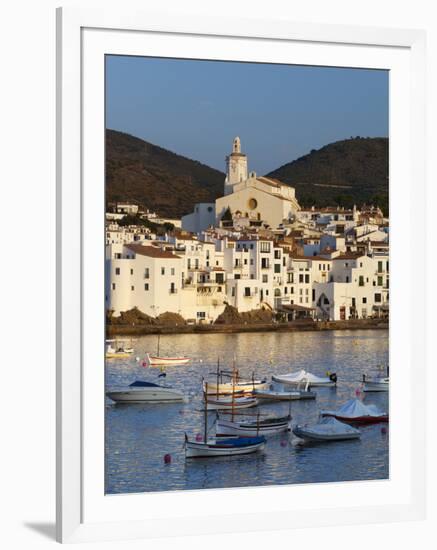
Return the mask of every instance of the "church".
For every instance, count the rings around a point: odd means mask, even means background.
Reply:
[[[295,196],[295,189],[272,178],[260,177],[254,172],[248,172],[248,158],[241,150],[241,140],[237,136],[233,141],[232,152],[226,157],[226,176],[224,184],[224,195],[216,200],[215,203],[204,203],[196,204],[194,212],[182,218],[182,228],[194,232],[201,232],[210,226],[233,225],[240,228],[249,227],[268,227],[274,229],[281,224],[293,220],[296,213],[300,208]]]

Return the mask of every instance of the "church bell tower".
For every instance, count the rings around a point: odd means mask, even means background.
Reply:
[[[244,181],[248,178],[247,157],[245,154],[241,153],[241,142],[239,137],[235,137],[233,141],[232,153],[226,157],[226,176],[224,188],[224,194],[227,195],[233,192],[233,186],[238,183]]]

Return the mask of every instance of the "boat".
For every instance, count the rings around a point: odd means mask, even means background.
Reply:
[[[382,412],[374,405],[365,405],[360,399],[356,398],[348,401],[336,411],[321,411],[321,416],[326,417],[333,417],[340,421],[361,424],[369,424],[381,422],[388,422],[389,416],[387,412]]]
[[[287,391],[285,390],[281,391],[275,390],[270,388],[266,390],[255,390],[253,393],[254,397],[260,400],[281,401],[288,401],[306,399],[315,399],[317,394],[311,391],[298,389]]]
[[[308,382],[310,387],[323,386],[332,387],[336,386],[337,381],[337,377],[336,373],[327,373],[327,377],[320,377],[306,371],[302,369],[302,370],[292,373],[280,375],[273,375],[272,378],[275,382],[278,382],[285,385],[290,385],[294,386],[299,384],[303,382]]]
[[[204,430],[203,441],[195,440],[190,440],[185,432],[185,452],[186,458],[194,458],[203,457],[207,458],[214,457],[240,455],[254,453],[260,451],[264,448],[266,441],[265,437],[261,435],[253,437],[236,437],[232,436],[223,438],[219,436],[208,438],[208,420],[207,397],[207,385],[204,394],[205,405],[204,410]]]
[[[170,366],[187,364],[190,360],[190,358],[184,357],[180,357],[160,356],[160,337],[158,334],[157,355],[152,355],[146,352],[145,360],[143,363],[144,367],[166,366]]]
[[[311,425],[297,425],[292,428],[293,434],[302,439],[309,441],[340,441],[361,438],[361,433],[359,430],[332,417],[327,417],[322,419],[318,423]]]
[[[251,379],[242,379],[234,365],[232,370],[230,371],[220,369],[220,361],[218,358],[217,363],[217,369],[215,373],[210,373],[216,375],[216,378],[214,382],[203,382],[203,391],[210,395],[214,395],[218,396],[236,393],[242,394],[247,393],[251,394],[258,389],[267,389],[269,386],[267,379],[255,379],[254,372]],[[231,378],[229,382],[223,382],[223,378],[227,378]]]
[[[219,417],[216,422],[216,430],[218,436],[231,435],[251,436],[256,435],[272,435],[290,430],[291,414],[283,417],[268,417],[261,420],[259,419],[259,415],[257,415],[257,420],[247,420],[237,421],[224,419]]]
[[[187,458],[214,457],[240,455],[254,453],[262,450],[265,446],[266,440],[264,436],[248,437],[213,438],[204,442],[189,440],[186,434],[185,445],[185,454]]]
[[[205,403],[208,410],[226,410],[248,408],[256,406],[258,404],[258,400],[254,397],[245,396],[243,395],[239,396],[234,394],[233,393],[231,397],[227,396],[222,397],[218,396],[213,397],[207,394],[204,394],[208,397],[205,399]]]
[[[106,340],[106,347],[105,356],[107,359],[116,358],[129,358],[134,351],[132,347],[128,345],[126,340],[118,340],[112,339],[110,340]]]
[[[362,388],[364,392],[389,392],[389,368],[387,365],[386,370],[386,376],[381,376],[381,375],[369,378],[366,374],[362,374]]]
[[[117,403],[159,403],[180,402],[184,400],[184,394],[168,386],[159,385],[151,382],[141,381],[135,381],[128,386],[129,389],[123,390],[111,390],[106,392],[106,396]]]

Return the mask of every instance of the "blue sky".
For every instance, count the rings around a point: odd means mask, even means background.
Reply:
[[[237,135],[241,138],[243,152],[249,155],[249,168],[261,175],[326,144],[353,136],[374,137],[388,137],[388,71],[244,63],[150,58],[142,57],[108,56],[106,63],[106,126],[144,139],[155,144],[224,171],[224,158],[230,151],[233,138]]]

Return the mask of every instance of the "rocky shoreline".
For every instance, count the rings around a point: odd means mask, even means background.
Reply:
[[[337,321],[318,321],[306,320],[283,323],[277,323],[273,322],[267,323],[210,324],[203,324],[189,325],[185,324],[168,326],[156,324],[149,325],[131,324],[107,324],[106,329],[107,337],[158,334],[199,334],[222,333],[257,332],[287,332],[310,331],[333,330],[350,330],[383,329],[387,330],[389,327],[389,321],[382,319],[355,319],[357,320]]]

